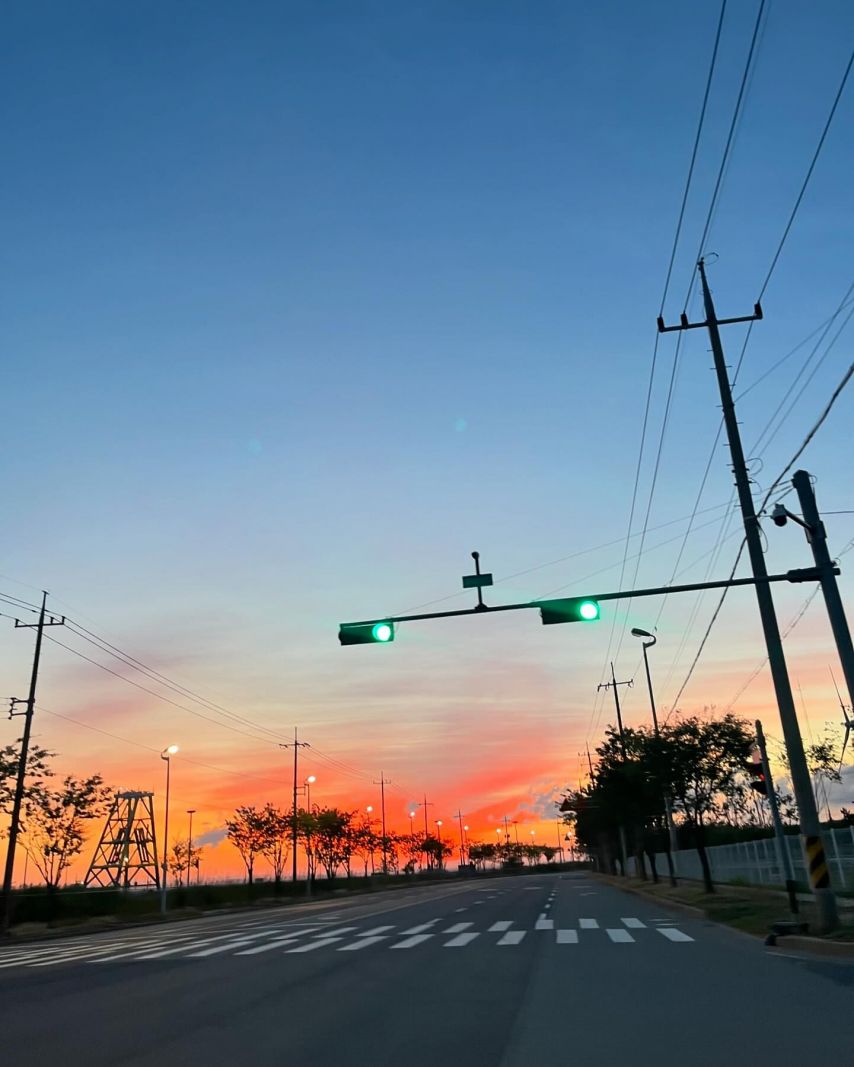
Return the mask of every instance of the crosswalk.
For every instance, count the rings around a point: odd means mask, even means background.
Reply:
[[[545,907],[532,929],[523,929],[511,919],[494,921],[485,929],[478,929],[473,921],[448,922],[439,918],[400,928],[394,924],[366,926],[287,922],[274,925],[248,923],[234,926],[226,932],[202,934],[171,929],[148,935],[133,934],[98,940],[88,939],[22,946],[0,953],[0,970],[16,967],[47,969],[65,964],[103,965],[119,961],[213,960],[227,956],[251,958],[273,954],[296,956],[325,951],[354,953],[372,949],[404,951],[432,944],[457,951],[477,944],[500,948],[517,947],[534,938],[558,947],[652,943],[686,944],[695,941],[671,920],[626,917],[608,922],[594,918],[578,918],[573,925],[558,926]]]

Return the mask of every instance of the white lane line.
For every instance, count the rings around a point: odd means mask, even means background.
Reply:
[[[554,927],[554,920],[542,917],[539,917],[535,924],[535,930],[552,930]]]
[[[401,932],[403,936],[420,934],[428,930],[438,922],[438,918]]]
[[[500,921],[495,923],[489,928],[489,932],[503,932],[509,930],[513,925],[512,921]]]
[[[473,905],[480,905],[485,903],[485,901],[483,900],[473,901]]]
[[[546,902],[544,906],[544,911],[545,911],[549,910],[551,906],[551,902]]]
[[[586,892],[580,893],[580,896],[587,896],[596,895],[598,894],[594,891],[592,892]]]
[[[421,943],[429,939],[434,935],[430,934],[425,934],[421,933],[410,937],[403,941],[394,944],[389,947],[392,949],[407,949],[412,948]]]
[[[577,930],[572,929],[558,929],[556,932],[556,944],[577,944],[579,939]]]
[[[447,934],[456,934],[466,930],[472,926],[473,922],[461,922],[455,924],[444,931],[443,932]]]
[[[198,952],[189,953],[187,958],[203,958],[244,946],[251,943],[254,938],[250,937],[207,948]]]
[[[329,937],[327,938],[321,938],[301,945],[297,947],[285,950],[287,954],[304,953],[318,949],[337,942],[342,939],[339,937]]]
[[[468,909],[464,907],[460,907],[460,908],[455,909],[455,913],[459,913],[463,912]]]
[[[297,940],[296,936],[279,938],[235,953],[236,956],[246,956],[258,954],[272,950],[286,944],[291,944]]]
[[[646,928],[645,923],[637,918],[633,918],[622,918],[621,920],[625,926],[631,929],[642,929]]]
[[[615,929],[607,929],[607,933],[612,942],[621,943],[634,943],[634,939],[628,931],[621,928],[617,928]]]
[[[694,939],[680,930],[675,928],[663,927],[657,927],[658,931],[669,940],[675,942],[692,942]]]
[[[387,939],[387,935],[379,935],[377,936],[361,936],[355,941],[344,946],[339,946],[338,951],[357,951],[370,945],[378,943]]]
[[[361,933],[357,936],[364,937],[375,936],[386,933],[394,929],[394,925],[383,925]]]
[[[579,929],[598,929],[599,927],[598,920],[594,918],[579,918]]]
[[[517,930],[515,931],[508,931],[498,940],[497,944],[498,946],[519,944],[524,938],[527,932]]]
[[[462,933],[445,943],[443,947],[463,947],[468,944],[479,936],[479,932],[471,932],[467,933]]]

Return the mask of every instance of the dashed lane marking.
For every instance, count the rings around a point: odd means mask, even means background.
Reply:
[[[552,930],[554,927],[554,920],[542,916],[535,922],[535,930]]]
[[[462,923],[457,923],[445,930],[444,933],[449,934],[457,934],[471,927],[474,923],[470,922],[460,922]]]
[[[636,941],[628,931],[621,928],[616,928],[614,929],[607,929],[607,933],[612,942],[619,943],[633,943]]]
[[[632,929],[642,929],[646,928],[645,924],[637,918],[630,917],[620,919],[626,927]]]
[[[599,925],[598,920],[594,918],[579,918],[579,929],[598,929]]]
[[[558,929],[556,932],[556,944],[577,944],[579,940],[578,933],[575,929]]]
[[[509,930],[513,925],[512,921],[497,921],[489,928],[489,932],[503,932]]]

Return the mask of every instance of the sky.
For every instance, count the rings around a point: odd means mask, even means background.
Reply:
[[[614,711],[600,685],[614,660],[627,724],[649,721],[636,626],[658,629],[651,660],[661,714],[670,712],[718,598],[690,594],[609,604],[598,624],[542,628],[534,612],[401,625],[391,646],[339,648],[338,622],[474,602],[460,587],[475,549],[497,582],[486,599],[495,604],[728,576],[740,541],[726,447],[712,448],[721,412],[704,331],[683,335],[664,424],[677,338],[655,331],[720,11],[716,3],[423,2],[61,4],[35,1],[7,11],[0,69],[5,154],[2,207],[5,504],[0,593],[34,602],[42,588],[78,628],[50,631],[43,657],[35,734],[65,773],[101,773],[113,787],[154,789],[161,816],[165,745],[180,745],[172,772],[173,827],[192,806],[214,875],[237,871],[237,856],[220,842],[224,820],[238,803],[289,803],[291,753],[277,746],[300,728],[302,773],[317,775],[312,800],[357,810],[378,802],[380,773],[388,779],[388,822],[406,830],[412,803],[427,797],[430,820],[462,814],[482,840],[511,818],[549,844],[556,835],[553,798],[578,780]],[[842,0],[768,2],[709,233],[700,245],[759,4],[728,4],[664,315],[701,317],[692,268],[702,250],[721,317],[751,313],[809,165],[853,45],[854,8]],[[761,498],[812,427],[852,359],[848,305],[822,334],[850,287],[853,86],[847,86],[749,338],[734,391],[757,498]],[[685,714],[734,711],[763,721],[773,747],[781,732],[766,670],[739,694],[765,654],[750,589],[731,592],[677,706]],[[842,678],[819,596],[785,642],[805,737],[818,737],[841,718],[828,667]],[[813,472],[834,555],[854,538],[850,459],[851,393],[844,393],[798,463]],[[0,603],[0,668],[9,694],[26,695],[33,632],[12,627],[13,607]],[[811,563],[799,529],[762,525],[772,572]],[[209,703],[154,683],[84,641],[81,625]],[[782,627],[797,616],[810,589],[775,588]],[[746,327],[723,329],[730,365],[738,363]],[[656,359],[644,452],[638,460],[653,353]],[[154,692],[144,692],[74,654],[82,653]],[[16,720],[0,724],[0,744],[20,735]],[[833,802],[850,802],[852,772]]]

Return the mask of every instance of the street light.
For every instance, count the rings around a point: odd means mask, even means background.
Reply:
[[[643,655],[655,735],[656,739],[660,740],[660,733],[648,659],[648,649],[654,646],[657,642],[657,638],[647,631],[636,627],[631,630],[632,635],[642,640]],[[672,808],[669,793],[665,788],[664,795],[665,816],[667,825],[669,846],[668,859],[670,869],[669,874],[671,885],[676,885],[674,854],[678,849],[678,844],[672,816]]]
[[[408,815],[410,822],[410,836],[414,836],[414,823],[413,821],[415,817],[416,813],[415,811],[409,811]]]
[[[161,752],[161,759],[167,762],[166,785],[163,855],[162,869],[161,900],[160,908],[161,914],[165,914],[167,905],[168,844],[169,810],[170,786],[171,758],[179,751],[179,746],[172,744]]]
[[[192,850],[192,832],[193,816],[195,813],[196,809],[187,809],[187,813],[189,817],[188,851],[187,872],[187,886],[189,890],[191,880]]]

